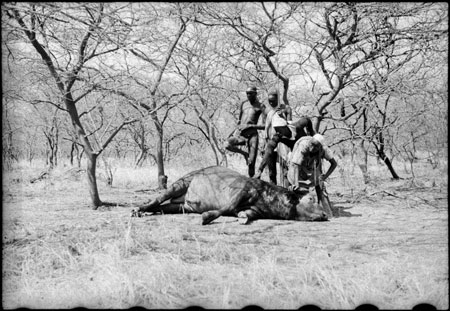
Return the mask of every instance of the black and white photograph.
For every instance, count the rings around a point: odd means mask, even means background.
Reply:
[[[126,309],[137,307],[145,309],[326,310],[449,310],[448,105],[448,2],[309,2],[1,2],[2,106],[2,309]]]

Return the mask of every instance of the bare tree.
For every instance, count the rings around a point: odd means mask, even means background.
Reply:
[[[396,122],[395,115],[390,116],[386,106],[393,89],[387,81],[399,71],[415,60],[420,59],[429,49],[430,42],[437,42],[439,37],[447,32],[447,27],[442,27],[446,14],[439,11],[439,7],[433,4],[396,4],[384,5],[373,3],[334,3],[322,5],[313,4],[306,10],[318,12],[311,14],[307,21],[298,18],[297,22],[301,36],[292,35],[300,45],[306,46],[317,65],[303,60],[301,70],[313,85],[312,93],[317,95],[312,105],[315,109],[314,126],[318,132],[322,121],[327,121],[326,127],[322,131],[337,129],[344,123],[348,134],[338,140],[355,139],[368,140],[375,148],[377,154],[386,164],[394,178],[399,178],[386,154],[386,130]],[[358,146],[366,148],[368,145],[361,142]],[[384,98],[376,99],[382,94]],[[425,38],[424,33],[430,34]],[[318,79],[317,72],[321,73]]]
[[[19,129],[15,123],[11,119],[10,113],[11,105],[8,97],[4,97],[2,108],[2,159],[3,167],[9,169],[11,168],[13,162],[18,162],[18,150],[16,150],[14,142],[14,135]],[[32,153],[29,157],[32,158]]]
[[[228,3],[217,5],[201,5],[198,11],[201,13],[196,16],[196,22],[209,27],[224,27],[233,31],[238,37],[237,43],[238,47],[237,51],[238,59],[244,58],[246,61],[239,65],[248,73],[253,72],[254,81],[258,81],[265,89],[277,87],[280,82],[282,86],[282,98],[285,105],[289,106],[289,101],[288,94],[290,83],[289,72],[285,73],[288,67],[286,62],[282,59],[281,51],[285,50],[288,44],[288,40],[282,33],[283,28],[288,26],[291,18],[298,8],[298,4],[294,3],[238,3],[232,4]],[[246,70],[248,62],[252,64],[251,70]],[[269,73],[276,79],[267,79]]]
[[[224,38],[217,35],[217,30],[197,24],[193,24],[178,47],[178,52],[174,59],[177,74],[187,86],[188,100],[179,107],[178,119],[184,124],[201,134],[206,141],[214,155],[215,163],[219,165],[228,162],[223,144],[229,129],[220,128],[220,122],[227,118],[226,114],[239,104],[238,90],[233,89],[244,87],[237,84],[233,77],[234,68],[228,63],[223,61],[221,57],[223,50],[220,45]]]
[[[182,4],[139,4],[132,4],[133,11],[140,23],[135,23],[131,29],[133,34],[128,38],[132,42],[125,48],[126,52],[122,66],[123,73],[129,81],[124,85],[113,91],[126,99],[130,105],[136,109],[143,116],[149,115],[154,126],[156,135],[155,156],[158,172],[159,188],[165,188],[164,151],[164,123],[171,108],[184,100],[183,87],[177,91],[176,82],[168,80],[165,76],[170,76],[171,61],[179,42],[186,30],[190,19],[182,14]]]
[[[107,36],[116,38],[120,33],[120,25],[115,24],[115,19],[111,18],[113,14],[117,14],[116,8],[112,8],[110,12],[102,3],[82,4],[48,3],[33,4],[11,3],[4,6],[4,13],[14,22],[9,23],[7,36],[20,41],[22,33],[28,43],[38,54],[47,68],[60,94],[64,107],[59,105],[56,107],[67,112],[78,139],[82,144],[87,157],[87,172],[91,199],[94,209],[103,204],[98,193],[96,174],[96,164],[97,158],[123,126],[129,123],[129,120],[122,122],[100,146],[95,150],[81,121],[77,106],[79,102],[87,97],[94,90],[93,86],[86,89],[76,88],[77,82],[91,79],[87,64],[105,55],[116,51],[121,47]]]
[[[50,122],[45,122],[42,127],[42,131],[46,139],[47,144],[46,153],[46,162],[50,169],[54,169],[53,168],[58,165],[58,152],[60,140],[60,121],[58,118],[58,114],[59,110],[54,108],[54,113],[51,118]]]

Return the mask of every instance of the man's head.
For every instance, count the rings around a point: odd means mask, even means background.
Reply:
[[[322,149],[322,143],[324,142],[324,138],[322,135],[318,134],[317,134],[313,136],[309,142],[308,148],[309,146],[309,152],[313,155],[317,155]]]
[[[254,86],[250,86],[252,87],[247,88],[246,92],[248,100],[251,102],[252,102],[256,101],[257,95],[257,88]]]
[[[271,106],[275,108],[278,104],[278,92],[275,90],[271,90],[268,94],[268,101]]]
[[[325,139],[323,135],[319,134],[315,134],[313,137],[313,139],[314,139],[321,143],[322,146],[326,145],[325,144]]]

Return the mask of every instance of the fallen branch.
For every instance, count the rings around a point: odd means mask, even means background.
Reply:
[[[415,196],[413,197],[405,197],[399,196],[390,192],[385,190],[380,190],[382,191],[377,191],[370,194],[367,196],[370,196],[381,193],[385,193],[391,196],[404,200],[412,200],[417,202],[418,201],[422,201],[429,205],[434,207],[436,208],[438,207],[434,204],[430,202],[431,201],[420,197]]]
[[[45,171],[41,172],[39,176],[30,180],[30,183],[34,183],[48,177],[49,175],[48,169],[47,171]]]
[[[380,190],[382,191],[377,191],[370,194],[367,196],[371,196],[379,193],[385,193],[391,196],[396,197],[402,199],[407,199],[404,197],[402,197],[392,193],[385,190]]]

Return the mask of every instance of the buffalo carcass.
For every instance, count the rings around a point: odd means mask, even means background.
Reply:
[[[138,210],[132,210],[132,216],[140,216],[145,212],[170,214],[179,213],[197,213],[202,214],[202,225],[208,224],[220,216],[237,216],[240,223],[246,224],[255,219],[280,219],[304,221],[327,221],[327,215],[321,210],[309,194],[298,194],[279,186],[274,185],[262,180],[247,177],[231,169],[219,166],[212,166],[194,171],[180,178],[160,195],[148,204],[140,206]]]

